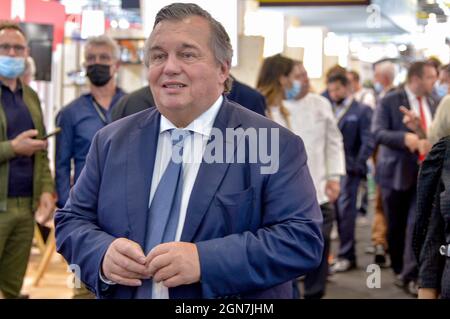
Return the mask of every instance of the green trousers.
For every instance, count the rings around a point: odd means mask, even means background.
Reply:
[[[8,198],[7,203],[7,210],[0,213],[0,290],[3,294],[5,298],[17,298],[20,294],[29,258],[34,231],[34,218],[32,210],[32,199],[25,197],[19,197],[15,198]]]

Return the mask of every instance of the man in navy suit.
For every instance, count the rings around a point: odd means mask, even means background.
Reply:
[[[380,146],[377,158],[376,173],[375,178],[381,189],[382,199],[388,222],[388,243],[391,260],[391,266],[398,279],[396,283],[405,288],[411,293],[415,293],[415,281],[417,277],[417,270],[415,260],[412,251],[412,236],[416,206],[416,185],[419,166],[428,143],[406,127],[403,121],[403,114],[400,109],[401,106],[413,111],[420,117],[422,126],[425,132],[431,123],[436,107],[436,103],[430,96],[432,92],[437,72],[433,66],[425,62],[415,62],[408,68],[407,83],[402,87],[388,94],[382,99],[374,117],[373,130],[376,141]]]
[[[57,248],[70,264],[79,264],[82,282],[101,298],[218,298],[225,297],[258,298],[292,298],[292,279],[318,267],[322,255],[321,215],[306,161],[306,153],[301,139],[275,123],[226,99],[223,94],[230,86],[228,81],[232,50],[229,38],[221,24],[195,4],[172,4],[160,10],[156,17],[154,28],[147,42],[145,60],[148,67],[148,76],[156,106],[113,123],[98,132],[94,139],[83,171],[72,191],[65,207],[56,213]],[[259,153],[278,156],[261,156],[253,151],[255,137],[264,144]],[[252,134],[251,130],[259,130],[262,134]]]
[[[266,102],[264,96],[256,90],[232,77],[233,81],[231,90],[226,97],[232,101],[236,102],[241,105],[265,117],[266,106]]]
[[[367,167],[366,162],[372,153],[374,148],[374,141],[370,129],[372,113],[372,109],[368,106],[361,104],[352,98],[351,87],[348,79],[345,74],[336,74],[329,77],[327,81],[327,87],[330,97],[333,102],[333,108],[338,122],[338,126],[342,134],[345,154],[346,174],[341,180],[341,191],[336,204],[337,220],[340,243],[338,258],[331,268],[331,271],[338,272],[344,272],[356,267],[355,240],[355,223],[357,215],[357,209],[356,204],[358,187],[361,180],[367,173]]]

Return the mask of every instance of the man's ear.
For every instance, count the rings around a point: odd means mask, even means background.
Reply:
[[[226,61],[225,63],[221,63],[220,66],[221,80],[224,84],[226,80],[227,80],[230,75],[231,64],[230,61]]]

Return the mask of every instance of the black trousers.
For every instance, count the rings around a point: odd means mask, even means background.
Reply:
[[[324,239],[324,248],[321,262],[318,268],[314,271],[309,273],[305,276],[304,283],[304,299],[317,299],[321,298],[325,295],[329,264],[328,266],[328,257],[330,249],[330,236],[335,216],[334,205],[329,203],[325,203],[320,206],[323,216],[323,220],[322,231]]]
[[[417,276],[417,267],[412,248],[412,237],[414,224],[414,220],[416,208],[416,187],[414,186],[405,191],[398,191],[387,188],[382,188],[381,193],[382,194],[383,206],[387,219],[388,228],[387,235],[389,250],[391,261],[391,266],[395,274],[401,274],[405,280],[414,280]]]

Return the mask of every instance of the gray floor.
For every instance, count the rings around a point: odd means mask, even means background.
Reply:
[[[356,298],[361,299],[407,299],[414,298],[393,284],[394,280],[393,271],[389,268],[380,268],[380,275],[379,288],[369,288],[367,282],[369,277],[369,282],[372,286],[377,281],[374,278],[374,271],[367,267],[373,263],[373,255],[365,254],[365,248],[370,245],[371,223],[371,215],[366,219],[366,223],[362,223],[358,221],[356,229],[357,247],[357,258],[358,265],[357,269],[344,273],[335,274],[329,277],[329,281],[327,287],[327,292],[325,298],[340,299]],[[332,242],[332,248],[333,252],[337,252],[338,240]]]
[[[357,268],[348,272],[335,274],[328,277],[327,292],[324,299],[411,299],[413,297],[394,285],[394,276],[391,268],[379,268],[379,281],[375,278],[375,274],[369,265],[373,264],[373,255],[365,253],[365,248],[371,244],[370,235],[371,237],[371,224],[373,213],[373,206],[371,202],[367,218],[358,218],[356,229]],[[339,240],[335,239],[332,243],[332,252],[335,256],[338,248]],[[379,288],[369,288],[367,284],[367,280],[372,287],[379,282]]]

